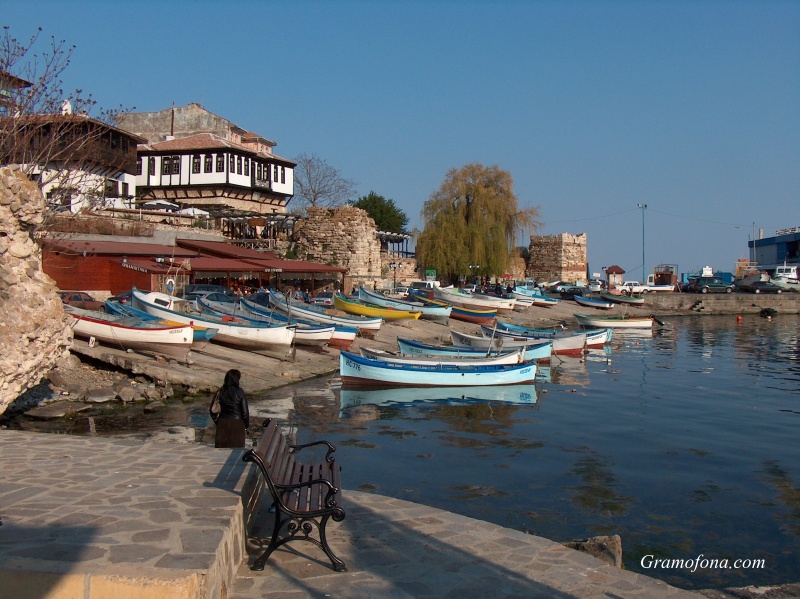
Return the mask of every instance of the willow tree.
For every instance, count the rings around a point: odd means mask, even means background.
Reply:
[[[507,272],[519,235],[524,232],[533,232],[539,225],[537,208],[520,209],[513,188],[512,175],[496,166],[487,167],[480,164],[470,164],[458,169],[450,169],[440,187],[425,203],[422,210],[423,230],[416,243],[417,260],[422,268],[433,269],[454,279],[462,275],[479,274],[489,276]]]

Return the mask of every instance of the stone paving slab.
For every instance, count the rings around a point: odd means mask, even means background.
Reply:
[[[148,443],[126,439],[71,436],[0,430],[0,595],[22,599],[30,597],[97,599],[124,597],[169,599],[220,597],[222,588],[229,583],[244,557],[244,531],[241,492],[248,467],[241,460],[242,450],[218,450],[207,446]]]

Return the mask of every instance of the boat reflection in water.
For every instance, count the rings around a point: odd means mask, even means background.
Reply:
[[[379,389],[348,388],[344,387],[340,390],[340,408],[345,409],[365,405],[383,406],[424,402],[463,403],[484,402],[500,402],[524,405],[537,405],[537,393],[534,384],[520,384],[516,385],[459,387],[395,387]]]

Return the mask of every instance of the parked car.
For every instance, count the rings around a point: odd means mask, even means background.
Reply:
[[[334,291],[319,291],[315,296],[310,299],[310,304],[326,306],[333,306],[333,301]]]
[[[583,291],[585,288],[573,285],[562,285],[559,289],[559,293],[562,299],[570,299],[577,295],[583,296]]]
[[[389,293],[389,295],[399,297],[403,299],[407,299],[409,287],[396,287],[392,289]]]
[[[736,290],[734,284],[725,283],[720,277],[711,277],[701,276],[691,281],[687,289],[688,291],[696,293],[730,293]]]
[[[605,286],[604,282],[600,280],[590,280],[588,284],[588,290],[591,292],[599,292],[603,290]]]
[[[128,304],[128,305],[132,303],[132,291],[124,291],[108,298],[108,302],[109,301],[117,302],[121,304]]]
[[[237,296],[234,292],[222,285],[210,284],[191,284],[185,286],[182,297],[185,297],[190,294],[207,294],[213,292],[223,293],[232,297]]]
[[[88,293],[79,291],[60,291],[58,292],[62,302],[71,306],[83,309],[105,312],[105,302],[93,299]]]
[[[750,284],[748,290],[756,294],[763,293],[767,294],[768,293],[778,294],[783,293],[784,289],[770,281],[757,281]]]

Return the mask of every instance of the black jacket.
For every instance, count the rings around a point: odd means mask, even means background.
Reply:
[[[220,418],[225,419],[242,419],[245,424],[245,428],[249,428],[249,405],[244,391],[239,387],[223,387],[219,389],[221,409],[220,414],[216,416],[212,414],[212,418],[216,420]]]

